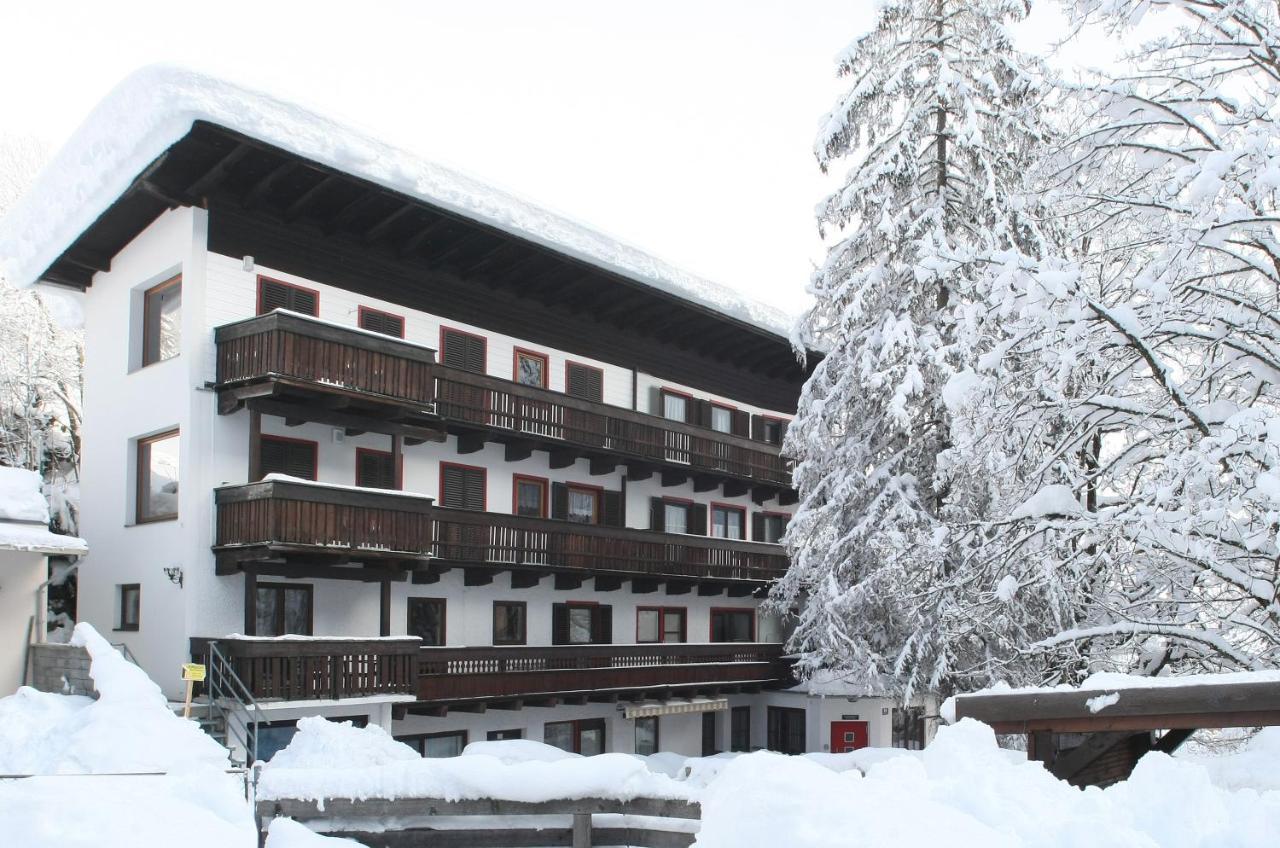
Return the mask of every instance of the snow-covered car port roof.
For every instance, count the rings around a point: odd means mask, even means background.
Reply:
[[[1107,785],[1127,777],[1143,754],[1152,751],[1173,752],[1197,730],[1240,727],[1280,726],[1280,672],[1262,671],[1174,678],[1143,678],[1120,675],[1101,675],[1080,688],[994,690],[955,698],[955,720],[970,718],[986,723],[1000,734],[1027,734],[1028,758],[1043,762],[1055,775],[1078,785]],[[1110,676],[1114,685],[1101,685]]]
[[[757,377],[797,386],[804,376],[789,343],[790,316],[684,272],[625,243],[468,176],[397,149],[332,120],[277,98],[186,70],[156,66],[130,76],[99,105],[0,227],[0,253],[8,279],[19,286],[41,280],[84,289],[97,271],[109,270],[113,256],[166,209],[196,205],[211,210],[210,249],[231,246],[215,220],[219,208],[279,225],[273,244],[282,245],[304,229],[335,248],[347,247],[412,270],[422,286],[438,285],[460,296],[494,293],[598,318],[752,372]],[[255,254],[257,260],[270,266],[274,257]]]

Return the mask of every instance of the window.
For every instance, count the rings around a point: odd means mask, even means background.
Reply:
[[[781,444],[785,433],[785,422],[780,419],[763,416],[753,418],[753,438],[773,444]]]
[[[730,714],[730,750],[736,752],[750,751],[750,740],[751,710],[750,706],[732,707]]]
[[[389,336],[403,339],[405,334],[405,319],[401,316],[368,307],[360,306],[358,310],[358,325],[363,329]]]
[[[408,598],[406,635],[418,637],[424,646],[443,646],[445,642],[446,605],[445,599],[433,598]]]
[[[256,589],[255,636],[311,635],[313,620],[313,587],[309,584],[258,583]]]
[[[720,405],[711,404],[711,412],[710,425],[713,430],[723,433],[732,433],[734,430],[734,410]]]
[[[925,747],[926,734],[925,713],[923,706],[908,706],[906,707],[894,707],[892,711],[892,747],[919,750]]]
[[[635,754],[643,756],[655,754],[659,751],[659,720],[657,716],[635,718]]]
[[[395,458],[393,452],[364,448],[356,448],[356,485],[362,487],[394,490],[401,488],[400,475],[396,466]]]
[[[288,746],[297,731],[297,719],[288,719],[266,722],[256,722],[248,728],[251,748],[256,727],[256,745],[259,759],[264,762],[269,760],[278,752]],[[367,727],[368,715],[355,715],[353,716],[337,716],[327,717],[330,722],[349,722],[355,727],[360,728]]]
[[[262,435],[259,449],[260,469],[263,475],[274,473],[287,475],[309,480],[315,480],[317,475],[317,458],[318,446],[316,442],[283,437]]]
[[[179,431],[174,430],[137,440],[136,448],[137,458],[136,481],[136,522],[140,523],[177,518],[179,491]]]
[[[263,314],[278,309],[283,309],[307,315],[317,316],[319,293],[315,290],[262,277],[258,277],[258,295],[257,314]]]
[[[711,609],[711,623],[710,642],[754,642],[755,616],[754,609]]]
[[[605,749],[605,719],[590,719],[575,721],[549,722],[544,725],[544,742],[565,751],[590,756],[603,753]]]
[[[450,508],[476,510],[484,511],[486,504],[486,469],[449,463],[442,463],[440,477],[440,502],[442,506]]]
[[[684,422],[688,420],[691,399],[687,396],[663,389],[661,393],[661,416],[667,419]]]
[[[145,366],[175,357],[180,351],[181,301],[181,277],[179,276],[148,289],[143,296],[143,340],[141,365]]]
[[[718,538],[735,539],[745,539],[745,509],[721,505],[712,505],[711,514],[711,535]]]
[[[672,533],[683,533],[706,536],[707,510],[705,505],[682,500],[652,497],[650,508],[650,529]]]
[[[637,612],[637,629],[636,642],[641,643],[663,642],[668,643],[681,643],[686,641],[686,609],[677,607],[638,607]]]
[[[542,478],[529,477],[521,475],[513,475],[513,513],[517,515],[536,518],[547,518],[547,481]]]
[[[140,584],[122,584],[117,587],[119,600],[118,621],[117,630],[126,631],[138,631],[140,621]]]
[[[514,354],[514,381],[520,384],[534,387],[547,388],[548,359],[546,355],[516,348]]]
[[[464,730],[410,735],[395,737],[398,741],[410,746],[425,758],[444,758],[460,756],[468,741],[468,733]]]
[[[487,343],[484,337],[447,328],[441,328],[441,362],[447,366],[477,373],[484,373],[486,369],[487,353]]]
[[[588,524],[599,524],[599,491],[583,487],[568,485],[568,501],[567,520],[577,523]]]
[[[518,729],[498,730],[491,730],[487,732],[486,737],[487,741],[497,741],[523,739],[524,735],[523,729]]]
[[[756,513],[754,517],[753,537],[754,541],[773,543],[779,543],[785,533],[790,517],[789,515],[777,513]]]
[[[805,724],[806,714],[804,709],[775,707],[769,706],[768,711],[767,750],[793,755],[805,753]]]
[[[493,645],[524,645],[526,641],[526,618],[527,606],[526,602],[501,601],[495,601],[493,605]]]
[[[717,744],[717,717],[715,712],[703,712],[701,722],[701,756],[710,757],[720,753]]]
[[[552,612],[552,645],[575,644],[608,644],[612,642],[612,630],[611,626],[612,610],[611,605],[577,602],[554,604]]]
[[[573,362],[566,362],[566,394],[574,397],[597,402],[603,402],[603,370],[595,367]]]

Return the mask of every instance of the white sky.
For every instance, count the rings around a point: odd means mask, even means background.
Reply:
[[[812,210],[831,184],[817,169],[810,149],[818,121],[841,90],[831,57],[873,22],[874,0],[647,0],[643,2],[552,0],[445,2],[226,0],[9,3],[2,3],[0,133],[33,135],[58,147],[113,84],[139,66],[164,61],[185,64],[299,101],[427,158],[459,168],[614,235],[692,271],[794,313],[802,309],[811,264],[822,254]]]

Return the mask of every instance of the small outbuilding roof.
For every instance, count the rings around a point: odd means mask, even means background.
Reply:
[[[0,551],[25,551],[59,555],[87,554],[87,544],[83,539],[54,533],[48,529],[49,516],[47,503],[41,492],[41,479],[34,471],[0,466]]]

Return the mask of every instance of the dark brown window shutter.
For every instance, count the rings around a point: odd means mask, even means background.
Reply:
[[[765,541],[765,522],[766,516],[758,512],[752,513],[752,541]]]
[[[443,349],[441,353],[441,361],[448,366],[476,373],[484,373],[486,357],[486,339],[446,329],[443,334]]]
[[[663,531],[665,524],[665,504],[662,498],[658,497],[651,497],[651,506],[650,529],[657,531]]]
[[[562,483],[552,483],[551,488],[551,517],[555,519],[567,519],[568,515],[568,497],[569,491],[567,485]]]
[[[600,605],[595,610],[595,616],[593,616],[593,627],[592,640],[594,644],[612,644],[612,605]]]
[[[398,488],[397,483],[393,455],[387,452],[373,451],[360,451],[358,455],[357,482],[359,486],[372,488],[393,489]]]
[[[569,608],[567,604],[557,603],[553,605],[552,628],[552,645],[564,645],[569,644]]]
[[[272,473],[283,474],[313,481],[316,477],[316,444],[308,442],[296,442],[266,437],[262,437],[260,448],[260,467],[264,475]]]
[[[711,427],[711,404],[707,401],[699,399],[694,399],[686,402],[686,423],[707,427]]]
[[[319,312],[316,292],[267,279],[259,279],[259,315],[277,309],[283,309],[314,316]]]
[[[764,434],[763,419],[758,415],[750,415],[750,438],[760,441],[764,441]]]
[[[314,292],[296,288],[290,289],[290,304],[289,308],[293,311],[313,316],[317,315],[318,311],[317,297]]]
[[[443,469],[441,484],[443,506],[451,508],[468,509],[482,511],[485,506],[485,471],[478,469],[463,468],[455,466],[447,466]]]
[[[603,396],[603,391],[601,371],[571,362],[567,364],[566,391],[568,395],[596,402],[602,402]]]
[[[662,417],[664,412],[663,393],[659,387],[651,387],[650,392],[650,404],[649,408],[650,414],[657,416]]]
[[[398,338],[404,338],[404,317],[372,309],[362,309],[359,313],[359,324],[361,328],[374,332]]]
[[[733,434],[743,437],[749,437],[750,433],[750,420],[751,416],[747,412],[740,410],[736,410],[733,414]]]
[[[707,535],[707,517],[708,513],[706,504],[695,503],[691,505],[689,510],[688,533],[694,535]]]
[[[780,445],[784,442],[787,434],[790,422],[785,420],[783,420],[778,422],[778,431],[779,435],[777,443]]]
[[[615,490],[605,490],[602,497],[602,518],[601,523],[606,526],[619,527],[624,526],[622,492]]]

